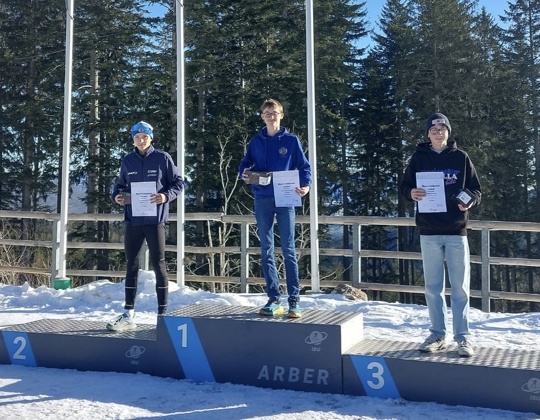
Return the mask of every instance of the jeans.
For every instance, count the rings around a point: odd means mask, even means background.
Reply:
[[[446,337],[447,308],[445,296],[445,279],[444,260],[446,260],[451,291],[450,301],[453,319],[453,326],[454,340],[459,341],[469,337],[469,311],[470,305],[469,301],[470,279],[470,255],[468,241],[466,236],[452,235],[420,235],[420,241],[422,254],[425,285],[425,296],[432,325],[430,329],[431,333],[440,338]]]
[[[267,294],[270,299],[279,300],[281,296],[279,288],[279,280],[274,255],[274,214],[276,218],[281,240],[281,246],[284,258],[287,289],[289,296],[289,301],[299,301],[299,294],[300,290],[299,283],[298,265],[295,250],[295,211],[294,207],[276,207],[274,197],[257,198],[257,196],[254,201],[255,209],[255,215],[261,248],[261,262],[263,274],[267,285]]]

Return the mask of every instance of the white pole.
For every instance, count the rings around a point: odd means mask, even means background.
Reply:
[[[314,41],[313,18],[313,0],[306,0],[306,56],[307,78],[307,91],[308,125],[309,160],[311,165],[313,181],[310,191],[310,228],[311,250],[311,284],[312,292],[320,292],[319,263],[318,219],[317,169],[316,148],[315,96],[314,69]]]
[[[184,12],[182,0],[176,0],[176,26],[177,48],[177,165],[180,175],[185,179],[185,161],[184,109],[184,89]],[[184,287],[185,281],[185,266],[184,262],[185,232],[184,226],[185,222],[185,197],[183,192],[177,199],[177,246],[177,284]]]
[[[62,168],[61,183],[61,204],[60,215],[59,238],[59,255],[58,280],[67,280],[66,275],[67,234],[69,187],[70,144],[71,128],[71,107],[72,85],[72,54],[74,15],[74,0],[69,0],[65,2],[67,7],[66,16],[66,46],[65,69],[64,98],[63,144]]]

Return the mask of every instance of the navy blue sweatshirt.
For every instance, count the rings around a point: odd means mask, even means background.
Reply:
[[[168,221],[169,209],[169,202],[175,199],[181,192],[184,186],[184,182],[177,169],[171,157],[168,153],[157,150],[151,145],[144,156],[143,156],[136,150],[125,156],[122,160],[120,174],[118,178],[112,194],[112,201],[121,192],[131,192],[131,183],[136,182],[145,182],[152,181],[156,183],[156,192],[165,194],[168,197],[165,203],[157,204],[157,212],[156,216],[132,216],[132,206],[128,204],[124,206],[124,210],[125,222],[134,226],[147,225],[156,225],[164,223]]]

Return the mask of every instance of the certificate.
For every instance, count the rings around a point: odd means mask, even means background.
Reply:
[[[157,216],[157,204],[149,202],[152,194],[156,194],[156,182],[149,182],[132,182],[130,186],[131,188],[131,197],[132,215],[140,217],[143,216]]]
[[[418,206],[418,213],[441,213],[447,211],[446,202],[444,182],[444,172],[418,172],[416,175],[417,187],[426,190],[426,196],[417,202]]]
[[[296,192],[296,188],[299,187],[299,174],[298,170],[292,170],[286,171],[273,172],[273,181],[274,195],[276,207],[297,207],[302,205],[301,198]]]

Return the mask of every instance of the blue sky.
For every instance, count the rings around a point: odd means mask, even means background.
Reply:
[[[478,5],[479,11],[482,6],[486,7],[487,11],[497,18],[499,15],[504,14],[504,11],[507,5],[507,0],[479,0]],[[386,2],[386,0],[365,0],[368,13],[368,20],[371,24],[377,21],[381,10],[383,6]],[[163,8],[158,5],[153,5],[148,9],[157,14],[163,13]]]
[[[508,0],[478,0],[478,13],[483,6],[497,21],[500,14],[504,16],[504,12],[508,4]],[[368,25],[373,29],[377,30],[377,23],[379,19],[381,10],[386,2],[386,0],[365,0],[368,13],[367,17]],[[163,13],[163,9],[159,6],[155,5],[149,8],[149,10],[156,15]],[[369,44],[370,42],[369,38],[366,38],[365,43]]]
[[[498,16],[503,14],[507,6],[507,0],[479,0],[478,5],[478,11],[480,11],[481,7],[485,7],[488,12],[498,19]],[[386,0],[366,0],[366,6],[368,11],[368,15],[367,20],[373,25],[378,19],[382,8],[386,2]]]
[[[376,31],[378,28],[378,23],[381,11],[387,0],[365,0],[368,14],[366,18],[369,26]],[[478,0],[478,13],[483,6],[493,16],[495,20],[498,20],[500,15],[504,15],[504,12],[507,7],[508,1],[506,0]],[[368,45],[373,41],[367,37],[361,45]]]

